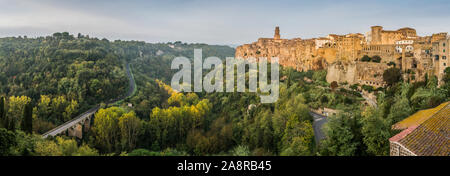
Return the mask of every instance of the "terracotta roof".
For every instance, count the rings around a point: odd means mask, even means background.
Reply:
[[[416,127],[416,125],[409,126],[408,128],[400,133],[389,139],[392,142],[398,142],[406,148],[417,155],[422,156],[450,156],[450,152],[449,148],[450,142],[449,143],[450,113],[450,105],[448,101],[438,111],[428,118],[422,123]]]
[[[393,142],[397,142],[402,139],[409,134],[419,126],[416,125],[414,126],[412,126],[402,131],[396,135],[390,138],[389,141]]]
[[[442,103],[442,104],[434,108],[423,110],[417,112],[405,119],[393,125],[393,129],[401,130],[406,129],[412,126],[417,126],[425,121],[431,117],[437,112],[449,104],[450,102],[445,102],[447,103]]]

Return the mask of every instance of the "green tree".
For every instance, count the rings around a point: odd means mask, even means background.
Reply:
[[[118,125],[120,129],[121,137],[121,141],[122,147],[123,149],[127,149],[129,151],[133,150],[135,148],[139,133],[141,132],[142,123],[140,119],[136,117],[135,113],[131,111],[122,115],[119,119]]]
[[[72,100],[68,106],[66,107],[64,113],[63,111],[64,121],[68,121],[72,119],[73,115],[77,113],[78,109],[78,105],[79,106],[77,101],[76,100]]]
[[[371,58],[369,56],[365,55],[361,58],[361,61],[366,62],[370,62],[371,60]]]
[[[0,128],[0,156],[5,156],[10,155],[11,150],[11,146],[12,147],[16,145],[16,139],[15,133],[14,133],[3,128]]]
[[[51,105],[52,115],[51,119],[54,123],[59,124],[65,122],[64,113],[68,104],[68,103],[65,97],[63,96],[58,96],[54,98],[53,97]]]
[[[0,97],[0,123],[1,127],[6,127],[5,122],[7,121],[5,117],[6,113],[5,108],[5,101],[4,97]]]
[[[72,156],[98,156],[99,154],[97,150],[88,146],[89,145],[83,144],[85,145],[80,146],[77,151],[76,153],[72,154]]]
[[[372,57],[372,62],[380,63],[382,59],[380,56],[376,55]]]
[[[33,116],[32,118],[33,112],[33,108],[31,104],[32,103],[27,103],[25,106],[23,114],[21,124],[21,129],[27,133],[32,133],[33,127],[33,123],[32,125],[33,120]]]
[[[57,144],[61,151],[63,157],[64,156],[71,156],[78,152],[78,146],[76,141],[72,139],[67,139],[69,140],[64,139],[61,137],[57,137],[56,140]]]
[[[338,83],[335,81],[334,81],[330,84],[330,88],[334,91],[338,86]]]
[[[401,73],[399,68],[392,67],[394,68],[390,68],[384,71],[383,76],[383,80],[390,86],[395,85],[393,84],[398,83],[401,79]]]
[[[362,125],[363,123],[362,129],[362,133],[364,137],[363,140],[364,143],[367,147],[367,153],[378,156],[385,156],[389,154],[389,143],[388,139],[392,136],[391,133],[391,123],[387,120],[382,118],[382,114],[379,110],[369,107],[363,112]]]
[[[47,95],[42,95],[41,94],[40,99],[37,105],[37,110],[36,112],[37,118],[44,119],[42,120],[50,121],[51,109],[51,98]]]
[[[231,155],[234,156],[250,156],[250,151],[248,147],[247,146],[240,145],[236,146],[231,152]]]
[[[120,144],[120,130],[118,124],[119,119],[125,112],[124,110],[118,107],[112,107],[105,109],[101,109],[95,114],[94,123],[92,128],[96,141],[100,148],[101,148],[108,153],[112,152],[117,149],[117,145]]]
[[[16,129],[22,119],[25,106],[31,102],[31,100],[29,97],[25,96],[15,97],[17,96],[13,96],[9,98],[8,105],[9,106],[7,116],[7,129],[13,131]]]
[[[325,129],[326,139],[322,142],[323,146],[323,152],[322,150],[323,155],[332,156],[355,156],[358,144],[355,140],[355,136],[352,131],[351,126],[350,116],[340,113],[335,117],[330,117]]]
[[[306,121],[300,122],[291,116],[287,123],[284,135],[281,142],[283,143],[283,149],[280,155],[289,156],[304,156],[312,154],[312,143],[314,135],[313,129],[311,123]]]
[[[318,70],[320,71],[315,71],[313,74],[312,79],[316,82],[326,82],[326,78],[327,72],[326,70]]]
[[[62,156],[63,154],[63,152],[56,142],[49,140],[44,140],[42,141],[38,141],[35,145],[35,151],[36,155],[41,156]]]

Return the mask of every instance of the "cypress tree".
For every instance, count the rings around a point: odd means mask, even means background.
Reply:
[[[23,117],[21,125],[23,131],[25,131],[27,133],[32,133],[32,107],[31,103],[27,103],[25,106],[23,114]]]
[[[5,105],[4,97],[0,97],[0,122],[2,126],[2,127],[6,127],[7,125],[6,126],[5,111],[5,107],[4,103]]]

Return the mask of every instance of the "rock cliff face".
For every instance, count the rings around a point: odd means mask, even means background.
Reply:
[[[363,62],[358,61],[352,62],[343,62],[339,61],[332,64],[327,68],[327,82],[331,82],[335,81],[341,83],[345,82],[351,85],[352,84],[368,85],[376,87],[381,87],[386,85],[382,79],[383,71],[390,67],[383,63]]]
[[[257,58],[264,57],[268,59],[278,56],[280,65],[292,67],[299,71],[326,69],[328,65],[338,60],[351,61],[357,60],[358,56],[361,53],[362,47],[361,43],[365,37],[361,34],[335,35],[333,34],[323,38],[313,39],[308,39],[304,40],[300,38],[288,39],[280,39],[279,28],[276,27],[274,38],[261,38],[257,41],[250,44],[245,44],[236,48],[235,56],[238,58]]]
[[[324,49],[316,50],[314,40],[302,40],[298,38],[289,40],[283,39],[261,38],[258,41],[251,44],[247,44],[237,47],[235,56],[238,58],[257,58],[264,57],[269,59],[273,57],[278,57],[280,65],[292,67],[299,71],[315,70],[322,69],[326,68],[328,62],[332,62],[336,52],[335,49]]]

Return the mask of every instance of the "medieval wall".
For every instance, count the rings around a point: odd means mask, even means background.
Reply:
[[[358,61],[354,61],[352,62],[337,62],[330,65],[327,70],[327,82],[331,82],[335,81],[339,83],[348,82],[346,83],[351,84],[370,85],[376,87],[381,87],[385,85],[382,77],[384,70],[390,67],[383,63],[364,62]]]

